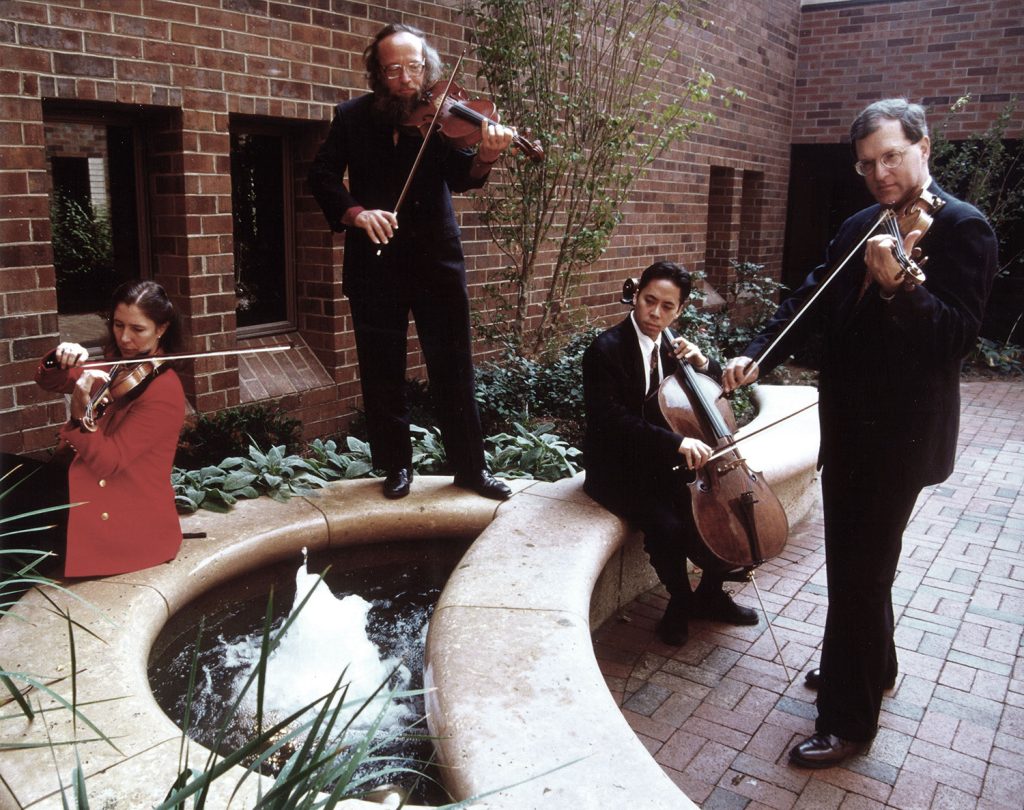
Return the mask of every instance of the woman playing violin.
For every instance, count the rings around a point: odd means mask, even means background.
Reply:
[[[408,119],[421,102],[421,93],[441,80],[441,61],[420,30],[401,24],[390,24],[381,29],[363,53],[371,92],[338,105],[328,136],[319,150],[310,173],[310,185],[332,231],[345,233],[343,290],[351,305],[363,398],[374,465],[385,471],[384,496],[398,499],[409,493],[412,476],[408,409],[404,398],[409,314],[414,316],[447,451],[457,485],[489,498],[504,499],[512,493],[485,470],[482,431],[474,395],[468,295],[461,239],[451,195],[484,186],[492,165],[508,147],[516,133],[500,124],[482,121],[477,151],[456,147],[442,137],[425,137]]]
[[[60,439],[74,454],[67,473],[68,503],[79,504],[68,509],[64,575],[70,577],[111,575],[146,568],[174,558],[183,539],[169,477],[186,409],[182,385],[170,364],[162,364],[123,395],[110,399],[90,431],[82,422],[99,389],[109,382],[112,369],[80,368],[89,359],[86,348],[66,341],[45,357],[38,368],[36,382],[47,391],[70,394],[70,419],[60,431]],[[177,314],[161,285],[151,281],[130,281],[114,292],[108,321],[109,339],[105,357],[113,361],[172,353],[180,348],[181,335]]]

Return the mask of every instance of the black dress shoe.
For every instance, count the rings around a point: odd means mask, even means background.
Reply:
[[[820,668],[814,668],[806,673],[804,681],[806,687],[815,690],[819,689],[821,682],[821,673]],[[894,689],[896,678],[894,675],[884,688],[888,690]]]
[[[685,619],[681,620],[673,621],[665,614],[658,622],[656,626],[656,633],[659,639],[665,644],[672,647],[680,647],[686,644],[688,640],[688,626]]]
[[[703,595],[699,590],[694,594],[693,605],[691,609],[691,616],[698,618],[713,620],[735,625],[757,625],[759,621],[757,612],[752,609],[736,604],[726,592],[719,589]]]
[[[826,768],[836,765],[849,758],[865,751],[871,742],[849,741],[833,735],[816,733],[791,749],[789,753],[789,759],[791,764],[801,767],[810,768]]]
[[[412,470],[408,468],[402,468],[388,472],[383,485],[383,492],[385,497],[389,499],[397,499],[402,498],[408,495],[410,491],[410,487],[413,476]]]
[[[488,471],[484,470],[472,475],[456,475],[454,479],[454,486],[470,490],[484,497],[496,500],[506,500],[511,497],[512,491],[507,485],[493,476]]]

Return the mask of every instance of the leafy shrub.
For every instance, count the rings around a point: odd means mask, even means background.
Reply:
[[[504,357],[500,361],[483,364],[477,371],[476,396],[486,430],[502,429],[513,422],[529,424],[532,419],[557,420],[568,425],[581,422],[584,412],[583,399],[582,358],[586,349],[601,330],[594,327],[586,327],[569,338],[562,348],[548,359],[535,359],[526,357],[515,351],[511,345],[506,345]]]
[[[503,433],[488,437],[487,441],[494,449],[486,453],[488,466],[494,474],[502,477],[533,479],[551,482],[576,475],[581,468],[577,461],[582,451],[569,445],[552,432],[553,426],[548,424],[530,430],[519,424],[513,424],[514,434]]]
[[[117,280],[115,266],[111,218],[108,209],[93,206],[89,200],[81,202],[56,190],[51,197],[50,213],[55,270],[61,311],[82,312],[94,308],[102,308],[108,300]]]
[[[973,352],[967,359],[967,364],[984,367],[1005,375],[1024,374],[1024,347],[1009,343],[1001,343],[980,336]]]
[[[320,477],[326,480],[354,479],[373,475],[373,468],[369,444],[351,435],[346,440],[348,452],[339,452],[337,443],[333,440],[314,439],[308,447],[310,455],[307,462]]]
[[[175,459],[175,466],[192,470],[220,464],[223,459],[247,454],[251,446],[265,447],[283,445],[289,453],[299,452],[301,443],[301,421],[287,417],[278,405],[252,404],[228,409],[207,415],[200,415],[182,431]]]
[[[278,501],[288,500],[292,495],[306,494],[328,483],[315,465],[296,455],[287,455],[283,445],[273,446],[265,454],[253,444],[249,449],[247,457],[229,457],[219,464],[206,466],[196,471],[188,471],[175,467],[172,471],[171,481],[175,494],[175,503],[180,513],[192,513],[200,508],[226,513],[239,499],[254,498],[264,494]]]

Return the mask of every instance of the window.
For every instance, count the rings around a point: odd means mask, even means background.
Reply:
[[[145,203],[141,182],[140,136],[136,123],[126,115],[80,107],[46,105],[43,110],[46,148],[52,183],[50,210],[60,337],[94,347],[105,343],[107,333],[103,318],[113,290],[125,280],[149,276],[148,254],[142,248]]]
[[[288,137],[270,126],[253,122],[233,121],[231,136],[231,173],[234,249],[234,272],[237,324],[240,337],[291,330],[295,325],[291,174]]]

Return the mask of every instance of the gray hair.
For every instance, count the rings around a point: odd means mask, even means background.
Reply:
[[[407,33],[418,37],[422,43],[423,57],[425,64],[423,89],[431,87],[441,79],[443,67],[439,54],[426,40],[426,36],[423,31],[413,26],[401,23],[391,23],[380,29],[363,53],[366,74],[371,90],[382,95],[386,94],[386,85],[383,74],[383,69],[378,56],[378,46],[384,39],[399,33]]]
[[[887,120],[895,120],[900,122],[904,134],[911,143],[916,143],[928,135],[928,129],[925,111],[921,105],[912,103],[903,98],[891,98],[874,102],[861,111],[852,124],[850,130],[851,145],[855,147],[856,143],[872,134]]]

